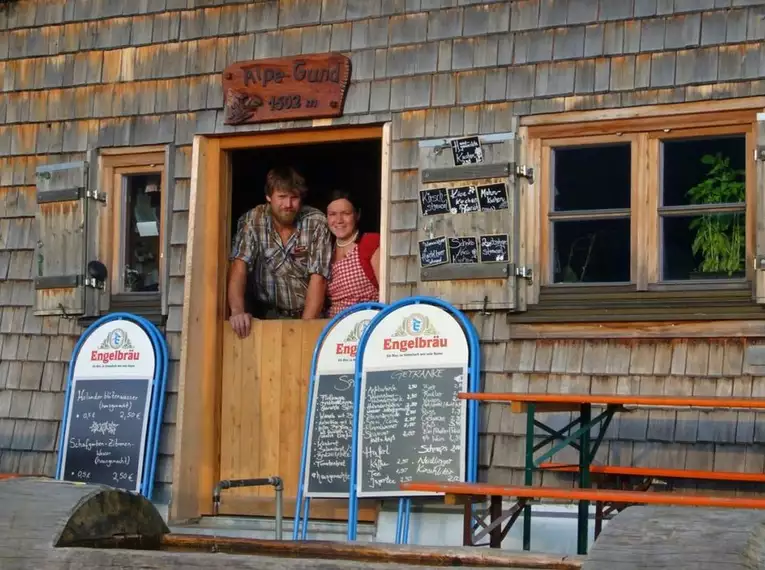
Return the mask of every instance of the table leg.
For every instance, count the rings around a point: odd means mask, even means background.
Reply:
[[[535,404],[530,402],[527,406],[526,440],[525,467],[524,484],[530,487],[533,483],[533,473],[535,465],[534,460],[534,442],[535,420]],[[523,510],[523,550],[530,551],[531,517],[531,505],[527,504]]]
[[[580,434],[579,467],[579,487],[583,489],[590,488],[591,484],[590,475],[590,464],[592,459],[590,456],[590,430],[586,429]],[[589,511],[589,501],[579,501],[578,514],[578,526],[577,539],[578,545],[577,550],[579,555],[587,555],[588,539]],[[581,409],[581,426],[589,426],[591,422],[591,404],[582,404]]]

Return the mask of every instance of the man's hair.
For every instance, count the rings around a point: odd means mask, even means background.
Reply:
[[[281,191],[299,195],[301,199],[305,197],[307,190],[305,183],[305,179],[291,167],[278,166],[269,170],[266,177],[265,192],[266,196],[270,196],[276,191]]]

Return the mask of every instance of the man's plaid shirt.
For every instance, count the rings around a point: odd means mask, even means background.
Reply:
[[[240,259],[247,263],[252,279],[255,298],[269,308],[298,318],[304,307],[308,283],[311,274],[318,274],[329,280],[332,254],[332,242],[326,219],[322,212],[309,206],[303,206],[295,219],[295,231],[286,244],[282,244],[281,239],[274,228],[269,205],[263,204],[250,210],[239,218],[229,260]]]

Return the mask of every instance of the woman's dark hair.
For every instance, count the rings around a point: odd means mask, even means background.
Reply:
[[[352,206],[356,214],[359,215],[360,213],[360,209],[350,193],[344,190],[339,189],[335,189],[330,192],[329,198],[327,204],[328,205],[334,201],[343,199],[348,201]]]

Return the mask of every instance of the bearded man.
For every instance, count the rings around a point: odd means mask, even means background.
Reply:
[[[263,311],[262,318],[310,319],[319,318],[324,306],[327,280],[330,276],[332,249],[331,237],[324,214],[319,210],[302,204],[307,192],[304,180],[293,168],[274,168],[267,173],[265,190],[267,202],[248,211],[239,218],[230,258],[231,263],[228,279],[228,302],[231,313],[229,322],[240,339],[249,335],[252,315],[246,306],[245,295],[248,286]]]

